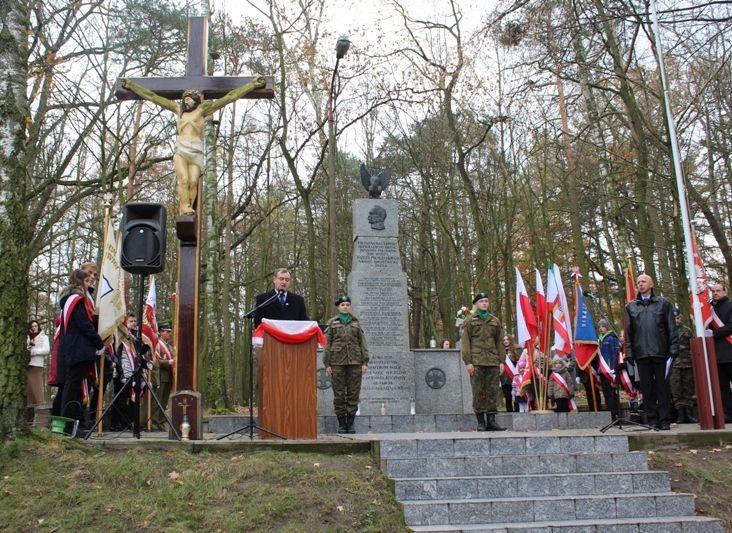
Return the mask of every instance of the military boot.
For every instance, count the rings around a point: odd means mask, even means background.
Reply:
[[[354,428],[355,417],[355,413],[347,415],[346,429],[346,433],[351,434],[355,434],[356,432]]]
[[[497,425],[495,417],[497,413],[485,413],[486,417],[486,431],[505,431],[505,429]]]
[[[337,432],[339,434],[343,434],[348,433],[347,419],[346,415],[338,415],[337,417],[339,425]]]
[[[479,412],[475,412],[478,423],[477,431],[487,431],[486,426],[485,413]]]

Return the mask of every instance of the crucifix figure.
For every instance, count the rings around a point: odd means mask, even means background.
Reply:
[[[183,413],[178,404],[179,399],[186,398],[191,420],[191,439],[201,438],[202,424],[200,395],[197,391],[197,372],[198,296],[200,257],[200,201],[196,201],[199,191],[200,178],[205,167],[204,154],[204,118],[240,98],[255,99],[274,98],[272,78],[210,76],[206,75],[208,31],[207,17],[190,17],[188,25],[188,44],[185,76],[166,78],[128,78],[118,80],[115,95],[120,100],[149,100],[178,114],[176,151],[173,160],[179,188],[180,215],[175,222],[179,241],[178,256],[178,281],[176,334],[178,350],[176,369],[177,392],[171,396],[171,413],[174,425],[179,428]],[[182,99],[181,106],[172,100]]]
[[[272,82],[262,77],[215,77],[206,75],[206,65],[208,30],[208,20],[204,17],[189,18],[188,37],[188,53],[185,76],[178,78],[123,78],[115,93],[119,99],[145,99],[178,114],[177,127],[178,136],[173,161],[178,184],[180,215],[193,215],[198,183],[204,164],[204,150],[203,133],[204,118],[240,98],[273,98]],[[179,98],[183,101],[179,105],[172,100]],[[216,98],[209,102],[204,102],[204,98]]]
[[[203,139],[204,119],[220,109],[256,89],[265,87],[266,81],[264,77],[259,77],[229,92],[218,100],[203,103],[204,95],[201,91],[190,89],[183,92],[180,106],[170,99],[165,98],[127,78],[122,80],[122,87],[130,90],[141,98],[152,102],[177,114],[177,138],[173,161],[175,173],[178,180],[179,215],[195,215],[194,205],[198,188],[198,181],[204,166],[204,144]]]

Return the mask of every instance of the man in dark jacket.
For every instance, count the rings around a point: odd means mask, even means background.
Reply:
[[[672,304],[663,297],[655,295],[653,291],[654,282],[650,276],[643,274],[637,278],[638,294],[636,299],[628,303],[625,308],[626,350],[626,360],[637,364],[640,377],[640,387],[643,394],[645,411],[648,424],[662,430],[670,430],[670,408],[671,402],[669,382],[667,374],[667,360],[676,358],[678,354],[678,338]]]
[[[287,268],[278,268],[274,273],[273,279],[274,289],[264,293],[257,295],[255,303],[257,307],[277,294],[277,298],[273,299],[269,304],[255,313],[253,318],[255,327],[259,325],[263,318],[282,320],[309,320],[306,309],[304,299],[299,295],[289,292],[289,288],[291,283],[291,274]]]
[[[732,303],[727,296],[727,291],[725,285],[717,284],[712,287],[712,305],[717,316],[724,325],[713,330],[718,373],[725,417],[725,422],[732,423],[732,393],[730,389],[730,383],[732,379],[732,345],[726,338],[732,334]]]

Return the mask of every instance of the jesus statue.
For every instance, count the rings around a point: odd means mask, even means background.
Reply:
[[[123,79],[122,85],[136,94],[141,98],[152,102],[177,114],[177,138],[173,160],[174,170],[178,181],[179,215],[195,215],[194,206],[197,194],[199,177],[204,167],[204,150],[203,133],[204,119],[225,106],[241,98],[253,90],[264,87],[266,82],[264,77],[259,77],[254,80],[231,91],[219,99],[205,103],[203,93],[196,90],[187,90],[183,92],[180,105],[138,84],[127,78]]]

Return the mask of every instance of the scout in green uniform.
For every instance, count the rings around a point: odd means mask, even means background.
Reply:
[[[683,316],[678,309],[674,310],[678,335],[679,353],[674,362],[670,378],[670,385],[674,404],[678,413],[677,423],[698,423],[693,413],[695,388],[690,347],[690,339],[693,335],[689,327],[683,324]]]
[[[478,431],[500,431],[505,430],[496,424],[495,417],[500,396],[499,381],[499,366],[502,361],[502,350],[503,329],[499,320],[488,311],[488,299],[486,294],[478,292],[472,301],[477,307],[476,313],[464,321],[461,336],[461,355],[470,376],[473,399],[473,406],[478,422]]]
[[[153,375],[158,385],[157,394],[163,410],[154,403],[153,425],[157,429],[165,429],[164,425],[166,422],[163,412],[167,408],[174,379],[174,367],[175,361],[171,345],[172,327],[170,323],[163,323],[158,327],[159,335],[159,341],[155,351],[153,363]]]
[[[362,376],[367,370],[369,358],[364,333],[357,318],[351,314],[351,301],[349,296],[343,296],[334,301],[339,313],[329,320],[326,332],[327,344],[324,349],[324,357],[323,361],[326,372],[331,379],[334,396],[334,408],[339,424],[338,433],[356,433],[353,426],[358,405],[361,386]]]

